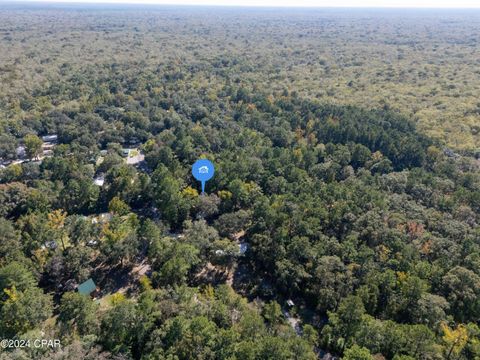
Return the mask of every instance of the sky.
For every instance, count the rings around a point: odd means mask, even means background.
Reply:
[[[103,3],[156,4],[198,5],[244,6],[260,6],[303,7],[388,7],[443,8],[480,8],[480,0],[137,0],[44,0],[27,0],[29,1],[48,2]]]

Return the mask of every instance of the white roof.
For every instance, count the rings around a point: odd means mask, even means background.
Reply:
[[[106,180],[102,177],[98,177],[94,179],[94,184],[98,186],[103,186],[105,181]]]
[[[42,140],[45,142],[48,142],[55,141],[59,138],[58,137],[56,134],[52,134],[50,135],[42,136]]]
[[[249,244],[244,242],[240,242],[242,243],[239,243],[239,248],[240,254],[243,254],[248,250]]]

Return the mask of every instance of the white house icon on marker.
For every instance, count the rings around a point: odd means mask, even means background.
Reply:
[[[199,173],[203,174],[207,174],[208,172],[208,167],[206,166],[202,166],[198,169]]]

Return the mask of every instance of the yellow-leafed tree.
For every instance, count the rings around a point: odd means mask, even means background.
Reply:
[[[442,323],[441,328],[444,334],[443,339],[446,345],[447,360],[451,359],[452,355],[458,356],[462,351],[466,344],[468,340],[468,333],[467,328],[464,324],[460,324],[454,329],[450,328],[446,323]]]

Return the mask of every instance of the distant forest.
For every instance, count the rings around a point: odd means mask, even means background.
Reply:
[[[0,340],[60,339],[61,347],[0,347],[0,360],[21,359],[211,360],[286,359],[405,360],[480,360],[480,11],[296,10],[150,6],[25,5],[5,4],[0,11]],[[190,170],[193,162],[204,157],[215,163],[215,175],[203,195]]]

